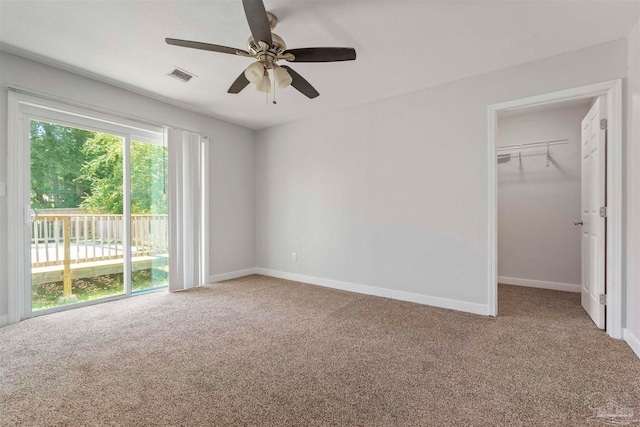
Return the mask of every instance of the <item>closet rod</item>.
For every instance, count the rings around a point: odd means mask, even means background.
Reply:
[[[537,142],[511,145],[499,147],[497,149],[498,152],[505,151],[515,151],[539,148],[545,148],[551,145],[567,144],[569,140],[567,139],[561,139],[559,140],[541,141]]]

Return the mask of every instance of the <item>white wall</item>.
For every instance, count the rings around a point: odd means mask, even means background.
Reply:
[[[626,192],[625,205],[626,232],[627,242],[625,256],[627,261],[626,268],[623,272],[623,282],[626,286],[626,309],[624,315],[626,319],[625,338],[640,358],[640,197],[640,19],[634,27],[628,39],[628,70],[627,93],[627,142],[625,155],[626,161]]]
[[[188,129],[209,135],[212,139],[209,163],[210,170],[211,246],[210,270],[212,275],[255,267],[255,156],[254,131],[216,119],[195,113],[103,83],[0,51],[0,154],[0,182],[7,182],[7,85],[12,84],[68,100],[97,106],[104,109]],[[7,311],[7,197],[0,197],[0,322]]]
[[[217,275],[258,266],[262,268],[486,305],[487,237],[486,105],[493,103],[627,76],[629,143],[625,146],[627,163],[625,174],[625,236],[626,330],[640,338],[640,171],[640,30],[637,24],[628,39],[609,43],[381,101],[345,109],[301,121],[260,131],[256,137],[252,131],[42,64],[0,52],[0,129],[7,129],[7,84],[15,84],[56,96],[202,132],[214,138],[211,150],[211,275]],[[0,322],[7,311],[7,206],[5,197],[0,197]],[[7,132],[0,132],[0,182],[6,182]],[[290,261],[293,252],[298,252],[298,262]]]
[[[627,40],[620,40],[384,100],[340,110],[312,118],[259,131],[257,137],[257,264],[262,268],[483,305],[487,306],[488,238],[487,104],[626,77]],[[291,262],[291,252],[297,252],[298,262]]]
[[[568,139],[568,144],[551,146],[552,156],[547,168],[546,156],[523,157],[521,165],[517,153],[512,154],[510,161],[498,164],[498,275],[501,283],[520,284],[530,280],[554,283],[540,284],[579,292],[581,277],[581,240],[580,227],[574,225],[572,221],[580,219],[581,181],[581,121],[589,109],[589,104],[565,108],[553,107],[549,110],[506,117],[498,119],[497,138],[497,147],[541,141]],[[545,153],[543,148],[533,153]]]

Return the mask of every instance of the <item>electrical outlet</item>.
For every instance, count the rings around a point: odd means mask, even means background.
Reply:
[[[296,262],[297,260],[297,255],[296,253],[292,253],[292,257],[291,257],[293,262]]]

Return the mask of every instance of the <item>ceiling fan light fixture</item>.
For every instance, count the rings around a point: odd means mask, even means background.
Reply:
[[[273,71],[274,83],[279,89],[283,89],[289,86],[292,82],[292,78],[285,68],[278,66],[276,66]]]
[[[265,73],[262,80],[256,85],[256,90],[260,92],[269,93],[270,93],[271,89],[271,82],[269,77],[267,73],[265,71]]]
[[[264,66],[259,62],[253,62],[250,66],[246,68],[244,72],[245,76],[249,82],[254,83],[252,84],[258,85],[262,82],[265,72]]]

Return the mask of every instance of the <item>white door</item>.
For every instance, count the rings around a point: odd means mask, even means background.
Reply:
[[[606,101],[605,97],[600,97],[596,102],[582,121],[582,181],[581,202],[582,240],[581,248],[582,252],[582,279],[581,302],[583,307],[592,319],[599,329],[605,329],[605,305],[600,303],[600,295],[605,293],[605,273],[606,237],[605,218],[600,215],[600,208],[606,206],[606,129],[602,129],[601,120],[606,119]]]

